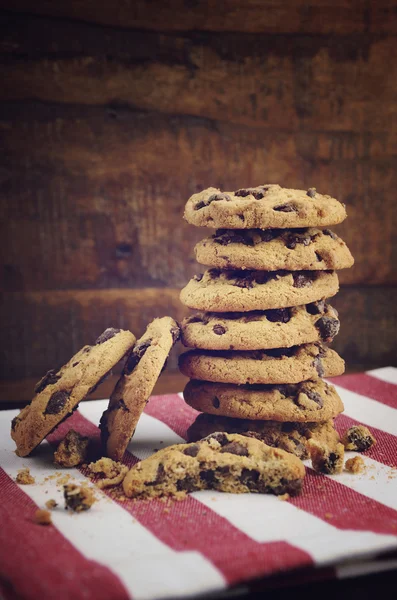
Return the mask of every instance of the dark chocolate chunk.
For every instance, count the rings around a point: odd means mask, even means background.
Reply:
[[[221,270],[217,268],[213,268],[208,270],[208,274],[210,278],[211,279],[215,279],[219,278],[220,274],[221,274]]]
[[[219,230],[213,238],[215,242],[221,245],[227,245],[231,243],[238,243],[242,244],[246,246],[254,246],[254,242],[252,238],[247,233],[230,230]]]
[[[221,448],[220,452],[223,453],[228,453],[233,454],[239,456],[249,456],[249,453],[247,449],[243,445],[236,441],[232,441]]]
[[[332,231],[328,229],[324,229],[323,232],[323,234],[329,236],[333,239],[335,240],[338,239],[338,236]]]
[[[290,318],[290,310],[287,308],[283,308],[281,309],[271,309],[266,311],[266,319],[271,322],[280,322],[285,323],[289,322]]]
[[[288,233],[285,238],[286,247],[290,249],[295,249],[298,244],[302,244],[307,247],[312,241],[314,237],[309,234],[304,230],[302,231],[299,230]]]
[[[312,285],[312,279],[306,274],[302,272],[294,272],[293,275],[293,287],[300,288],[307,287]]]
[[[142,358],[149,347],[150,347],[152,339],[146,340],[136,344],[130,353],[126,361],[123,372],[126,375],[130,375]]]
[[[240,480],[242,484],[247,486],[249,490],[255,490],[257,487],[258,482],[260,475],[258,471],[245,468],[243,468],[240,476]]]
[[[305,394],[308,398],[316,403],[317,403],[319,408],[322,408],[324,403],[322,397],[316,392],[308,387],[304,384],[303,384],[298,391],[296,398],[296,402],[299,406],[299,394],[301,393]]]
[[[107,328],[97,339],[95,343],[95,345],[99,345],[107,341],[112,338],[118,333],[122,330],[114,328],[113,328]]]
[[[208,205],[203,201],[200,201],[195,205],[194,210],[199,210],[203,208]]]
[[[164,482],[166,478],[165,469],[164,470],[164,465],[160,463],[157,470],[156,477],[152,482],[146,482],[145,485],[149,486],[153,486]]]
[[[338,333],[340,328],[340,321],[336,318],[324,316],[317,320],[315,324],[320,333],[322,340],[326,342],[331,342]]]
[[[181,332],[179,327],[177,326],[173,326],[170,331],[172,337],[173,343],[174,345],[180,338],[180,336]]]
[[[193,280],[199,282],[202,280],[203,276],[203,274],[197,274],[199,275],[194,275]]]
[[[295,204],[290,203],[286,203],[286,204],[279,205],[274,207],[273,208],[274,211],[283,212],[296,212],[299,210],[298,209]]]
[[[34,391],[37,394],[43,391],[48,385],[52,385],[56,383],[61,377],[62,376],[56,374],[58,373],[54,370],[49,370],[46,374],[36,385]]]
[[[313,315],[319,314],[323,314],[325,310],[325,303],[324,299],[319,301],[310,303],[306,305],[306,308],[307,312]]]
[[[209,441],[214,440],[218,442],[221,446],[223,446],[229,443],[229,441],[226,434],[222,432],[216,432],[212,434],[211,434],[204,438],[202,439],[205,441]]]
[[[349,442],[355,445],[356,451],[360,452],[364,452],[372,446],[374,442],[372,438],[360,432],[360,430],[353,426],[347,433],[347,437]]]
[[[323,258],[320,252],[316,251],[315,250],[315,254],[318,261],[320,262],[324,259]]]
[[[196,491],[200,489],[194,478],[190,476],[186,476],[185,478],[177,481],[176,484],[177,490],[180,491],[192,492]]]
[[[200,449],[199,445],[198,444],[194,444],[190,446],[189,446],[183,450],[183,454],[193,457],[196,457]]]
[[[246,197],[251,194],[254,198],[258,200],[263,199],[266,193],[270,187],[270,185],[266,185],[264,186],[259,186],[255,188],[246,188],[240,189],[235,192],[235,196],[240,197]]]
[[[221,335],[225,334],[227,330],[226,329],[225,327],[219,324],[215,324],[213,327],[213,332],[217,335]]]
[[[319,377],[323,377],[325,372],[324,369],[322,361],[320,357],[321,356],[316,356],[313,361],[313,365],[315,368],[317,372]]]
[[[125,403],[124,399],[119,399],[117,403],[117,408],[120,409],[125,410],[123,411],[129,412],[129,410]]]
[[[314,198],[316,195],[316,188],[309,188],[306,195],[312,198]]]
[[[66,404],[70,396],[70,392],[67,392],[62,390],[54,393],[50,398],[45,409],[44,414],[58,414],[62,411]]]
[[[213,403],[214,408],[218,409],[220,406],[220,402],[218,398],[217,397],[213,397],[212,401],[212,405]]]
[[[302,480],[298,479],[299,480],[292,480],[290,481],[284,478],[281,478],[280,485],[269,489],[268,491],[276,495],[280,495],[288,493],[290,496],[294,496],[298,495],[301,491],[302,487]]]
[[[202,200],[197,203],[194,208],[195,210],[199,210],[211,204],[212,202],[217,201],[229,201],[232,199],[231,198],[228,194],[224,193],[216,193],[209,196],[206,200]]]
[[[74,367],[78,365],[79,363],[79,361],[78,361],[74,363],[73,363],[72,367]]]
[[[11,426],[12,431],[14,431],[16,427],[18,421],[18,417],[15,417],[12,419]]]
[[[210,486],[212,486],[216,483],[216,479],[214,471],[210,470],[204,471],[200,471],[199,476],[202,481],[206,483]]]

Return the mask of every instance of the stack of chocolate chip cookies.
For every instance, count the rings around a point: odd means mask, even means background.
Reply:
[[[338,314],[326,300],[337,293],[339,286],[336,270],[353,266],[353,258],[345,243],[328,227],[342,222],[347,216],[344,205],[332,197],[319,194],[313,187],[306,191],[282,188],[278,185],[263,185],[226,193],[210,188],[192,196],[186,204],[185,219],[192,225],[216,229],[216,233],[195,246],[196,261],[209,267],[203,274],[195,276],[181,292],[181,301],[196,312],[182,323],[182,340],[185,346],[193,349],[180,356],[180,371],[191,379],[185,388],[184,397],[188,404],[202,413],[189,429],[189,439],[193,441],[217,431],[250,435],[305,459],[308,455],[308,440],[335,446],[338,436],[333,426],[333,418],[343,410],[343,405],[334,387],[321,379],[343,374],[345,361],[328,345],[339,331]]]

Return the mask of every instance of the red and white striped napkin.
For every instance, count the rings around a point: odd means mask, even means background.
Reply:
[[[18,411],[0,412],[0,587],[5,599],[72,599],[77,600],[174,598],[225,590],[230,586],[282,572],[286,574],[303,569],[338,577],[396,566],[395,558],[376,560],[383,553],[397,550],[397,368],[382,368],[364,374],[343,376],[332,379],[345,404],[345,413],[337,418],[337,427],[342,431],[353,424],[362,423],[370,427],[378,442],[364,457],[366,469],[363,474],[355,475],[345,472],[337,476],[324,476],[313,473],[308,463],[303,492],[299,497],[283,501],[271,495],[228,495],[209,491],[194,493],[184,501],[167,504],[160,502],[117,502],[101,491],[97,491],[98,501],[87,513],[73,514],[63,510],[62,492],[55,479],[43,480],[55,472],[52,455],[54,445],[71,427],[94,438],[99,435],[97,425],[107,401],[85,403],[42,444],[33,458],[17,458],[9,432],[11,419]],[[164,446],[184,441],[187,429],[197,413],[183,402],[181,395],[174,394],[151,398],[129,447],[127,463],[132,464]],[[52,513],[54,526],[43,527],[33,522],[33,514],[52,497],[60,503]],[[26,465],[37,480],[35,485],[19,486],[15,483],[16,472]],[[85,473],[76,469],[70,471],[77,481],[86,481]]]

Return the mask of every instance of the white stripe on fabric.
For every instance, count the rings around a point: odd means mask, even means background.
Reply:
[[[360,394],[351,391],[337,385],[333,384],[341,398],[344,404],[345,408],[344,414],[351,417],[360,422],[379,429],[387,433],[397,436],[397,410]],[[331,378],[328,382],[333,383]]]
[[[368,375],[375,377],[383,381],[394,384],[397,384],[397,368],[393,367],[384,367],[372,370],[367,372]]]
[[[57,486],[55,478],[42,484],[44,478],[54,474],[58,470],[53,463],[53,450],[47,442],[42,443],[32,458],[20,458],[15,455],[15,446],[9,434],[11,420],[19,411],[6,411],[0,414],[0,465],[12,479],[16,477],[18,470],[26,466],[36,479],[36,485],[21,486],[22,490],[42,509],[48,499],[53,498],[58,502],[59,508],[52,512],[52,519],[57,528],[84,556],[108,567],[118,576],[134,599],[147,600],[154,598],[185,597],[186,595],[224,589],[226,584],[222,575],[209,561],[198,552],[176,552],[161,541],[137,521],[132,518],[130,514],[100,491],[95,488],[98,500],[90,511],[80,514],[71,514],[64,510],[62,486]],[[62,470],[62,474],[71,473],[75,482],[89,481],[76,469]],[[90,413],[89,404],[85,403],[84,412]]]

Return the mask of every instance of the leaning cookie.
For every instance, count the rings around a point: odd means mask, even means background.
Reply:
[[[179,367],[183,375],[193,379],[208,381],[241,384],[269,384],[296,383],[320,377],[331,377],[343,374],[345,366],[342,358],[333,350],[322,344],[318,343],[279,349],[238,352],[234,351],[221,351],[193,350],[186,352],[179,357]]]
[[[263,311],[255,311],[243,313],[218,313],[202,312],[196,313],[184,319],[181,325],[181,340],[186,347],[214,350],[252,350],[282,348],[318,341],[330,343],[339,332],[340,324],[337,311],[330,305],[320,301],[301,306]]]
[[[181,302],[190,308],[199,310],[221,312],[241,312],[290,307],[309,303],[333,296],[337,293],[339,286],[338,275],[333,271],[297,271],[293,272],[283,271],[237,271],[231,270],[209,269],[202,274],[191,279],[189,283],[182,289],[180,296]]]
[[[195,247],[196,260],[200,263],[211,267],[241,269],[253,269],[270,271],[283,270],[332,270],[347,268],[353,266],[354,260],[348,248],[341,238],[328,229],[308,228],[310,229],[274,230],[218,230],[216,234],[199,242]]]
[[[252,188],[246,188],[231,192],[223,192],[215,188],[209,188],[192,196],[186,204],[184,216],[187,222],[193,225],[215,228],[245,229],[292,228],[326,226],[340,223],[347,217],[344,205],[330,196],[318,193],[315,188],[309,188],[308,191],[283,188],[275,184],[267,184]]]
[[[111,396],[107,410],[103,413],[100,425],[102,442],[108,456],[117,461],[121,460],[155,384],[162,371],[166,360],[174,344],[180,336],[180,329],[176,322],[170,317],[163,317],[150,323],[144,335],[140,338],[128,357],[121,376]]]
[[[82,400],[100,384],[105,377],[134,344],[135,338],[131,332],[113,328],[109,328],[100,335],[94,346],[85,346],[66,364],[58,371],[49,371],[36,386],[35,390],[36,394],[30,404],[20,412],[18,416],[13,419],[11,435],[17,446],[17,455],[26,457],[57,425],[74,411],[78,404]]]
[[[343,404],[334,387],[323,380],[319,379],[296,384],[276,385],[239,385],[192,380],[186,385],[184,392],[184,400],[193,408],[204,413],[241,419],[258,420],[270,420],[288,422],[322,422],[335,417],[344,410]]]
[[[123,482],[124,493],[129,497],[140,498],[149,498],[165,496],[183,497],[188,492],[209,489],[232,493],[266,493],[278,495],[285,494],[295,495],[300,492],[305,474],[304,464],[296,457],[282,450],[270,447],[257,439],[223,433],[215,433],[194,444],[179,444],[162,449],[147,459],[142,461],[130,469]]]
[[[233,434],[239,434],[257,438],[269,446],[276,447],[296,455],[303,460],[309,458],[308,440],[313,439],[330,447],[335,447],[339,440],[339,436],[336,430],[332,419],[325,422],[315,423],[278,422],[274,421],[257,421],[232,418],[201,413],[187,430],[187,438],[189,442],[194,442],[215,432],[223,432]]]

